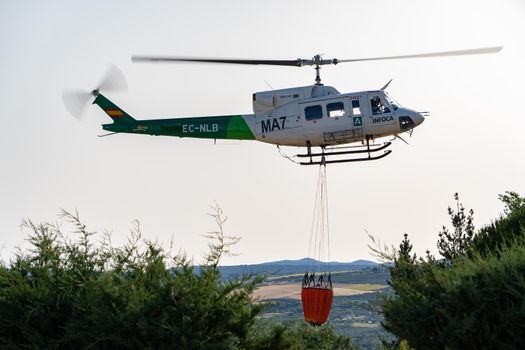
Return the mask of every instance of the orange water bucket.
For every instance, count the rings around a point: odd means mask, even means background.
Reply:
[[[302,306],[305,320],[313,325],[320,325],[326,322],[330,312],[333,299],[333,293],[332,289],[311,287],[303,287],[301,293]]]

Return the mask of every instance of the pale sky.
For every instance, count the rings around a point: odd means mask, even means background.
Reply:
[[[390,157],[374,162],[340,164],[328,167],[332,260],[372,259],[368,252],[366,230],[386,242],[398,244],[406,231],[419,254],[429,247],[434,254],[438,231],[449,222],[445,209],[453,203],[453,193],[459,192],[465,207],[474,209],[476,228],[488,223],[504,209],[496,196],[509,189],[525,194],[525,111],[525,0],[483,1],[164,1],[1,1],[0,5],[0,116],[2,131],[0,139],[0,243],[4,245],[1,257],[8,258],[27,236],[19,227],[25,217],[37,222],[57,220],[59,209],[78,210],[90,230],[112,229],[115,243],[122,243],[134,219],[140,220],[146,238],[168,244],[173,234],[176,246],[199,260],[208,243],[202,235],[216,228],[208,215],[210,205],[217,201],[228,216],[227,233],[243,236],[236,250],[242,254],[224,259],[224,265],[302,258],[307,254],[318,168],[297,166],[280,157],[275,146],[251,141],[220,143],[206,140],[126,135],[98,138],[101,124],[111,120],[93,105],[82,122],[73,119],[64,108],[60,92],[67,88],[93,89],[111,62],[127,76],[129,91],[106,96],[137,119],[169,117],[251,113],[251,93],[268,89],[265,80],[276,89],[313,84],[314,72],[311,68],[174,64],[131,64],[130,56],[136,54],[282,59],[309,58],[318,53],[341,59],[440,51],[503,45],[504,49],[497,55],[352,63],[322,68],[323,82],[343,92],[377,89],[393,78],[388,92],[406,107],[432,113],[415,131],[409,145],[395,141]]]

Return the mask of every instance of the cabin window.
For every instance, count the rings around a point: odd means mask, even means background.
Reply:
[[[376,115],[386,113],[390,113],[390,109],[386,106],[380,98],[379,96],[373,96],[370,101],[373,116],[374,115]]]
[[[344,106],[343,102],[334,102],[336,103],[331,103],[327,104],[327,112],[329,117],[340,117],[344,116],[345,112],[344,110]]]
[[[306,120],[313,120],[320,119],[323,117],[323,113],[321,105],[316,105],[312,106],[309,106],[305,108],[305,116]]]
[[[352,100],[352,112],[354,116],[358,116],[361,115],[360,102],[359,100]]]

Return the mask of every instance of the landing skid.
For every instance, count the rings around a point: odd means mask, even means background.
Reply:
[[[391,150],[386,150],[382,155],[373,156],[373,153],[386,149],[391,145],[391,142],[387,142],[382,145],[374,146],[369,144],[368,138],[367,141],[366,146],[360,146],[359,149],[351,150],[339,150],[345,148],[338,148],[326,149],[326,147],[321,147],[321,153],[312,153],[310,144],[307,147],[307,154],[297,154],[296,157],[301,158],[309,158],[309,161],[305,162],[299,162],[300,165],[321,165],[335,163],[357,162],[362,161],[369,161],[384,158],[392,152]],[[355,158],[351,158],[329,159],[335,156],[341,156],[350,155],[353,154],[367,154],[367,157]]]

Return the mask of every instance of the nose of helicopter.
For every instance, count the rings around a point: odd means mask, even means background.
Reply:
[[[412,114],[412,118],[415,124],[415,126],[422,124],[425,119],[423,113],[415,112]]]

